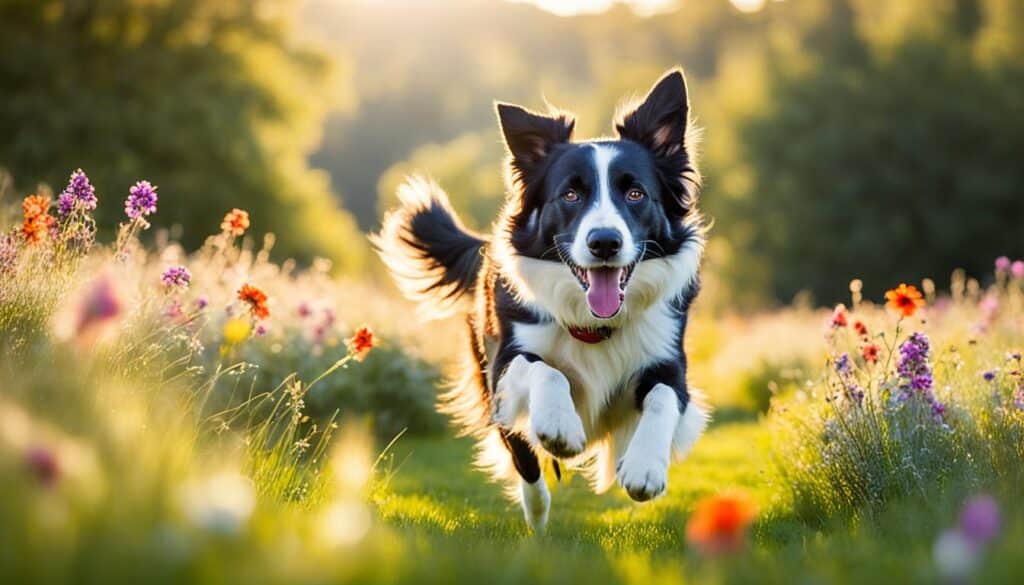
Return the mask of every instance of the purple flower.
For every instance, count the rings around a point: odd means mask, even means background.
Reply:
[[[138,182],[130,189],[130,193],[125,202],[125,213],[131,219],[135,220],[149,215],[155,212],[158,199],[156,188],[147,181],[143,180]]]
[[[184,266],[174,266],[166,269],[161,277],[162,282],[169,287],[187,289],[191,280],[191,275],[188,269]]]
[[[1016,278],[1024,278],[1024,260],[1018,260],[1013,262],[1010,269],[1011,274]]]
[[[267,331],[267,328],[263,325],[261,324],[256,327],[255,332],[257,336],[262,336],[266,335]]]
[[[204,297],[199,297],[196,301],[196,305],[197,309],[201,310],[207,307],[209,303],[208,304],[208,300]]]
[[[24,461],[27,468],[39,483],[46,487],[54,485],[60,477],[60,464],[56,454],[52,449],[44,446],[33,446],[28,449],[24,456]]]
[[[836,360],[834,365],[836,372],[842,376],[846,376],[852,373],[852,366],[849,354],[844,352]]]
[[[997,272],[1006,272],[1010,268],[1011,264],[1010,259],[1006,256],[999,256],[995,261],[995,268]]]
[[[14,236],[6,234],[0,234],[0,275],[5,275],[13,272],[16,266],[18,253],[17,241]]]
[[[977,547],[983,546],[996,537],[1000,529],[1000,515],[998,505],[991,496],[983,495],[970,498],[964,505],[960,517],[960,531],[969,543]]]
[[[898,399],[904,402],[916,396],[930,406],[933,414],[937,420],[941,421],[946,410],[945,406],[937,400],[932,391],[934,384],[933,372],[929,361],[930,343],[926,335],[916,331],[899,347],[900,357],[897,367],[897,373],[900,379],[899,386],[900,392]]]
[[[982,375],[984,380],[988,382],[992,382],[996,377],[997,374],[995,370],[987,370]]]
[[[69,183],[58,199],[58,214],[62,217],[66,217],[76,208],[87,210],[94,210],[97,205],[97,199],[94,188],[91,184],[86,174],[79,168],[70,175]]]

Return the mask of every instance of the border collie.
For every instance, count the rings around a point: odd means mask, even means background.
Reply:
[[[521,501],[526,520],[535,532],[544,531],[551,500],[541,469],[549,462],[559,474],[559,462],[585,471],[598,493],[617,481],[636,502],[650,500],[665,492],[670,459],[686,453],[704,430],[708,417],[698,392],[687,386],[683,339],[691,304],[699,288],[698,270],[705,239],[705,224],[695,206],[700,177],[695,162],[696,129],[690,123],[686,84],[681,70],[670,70],[638,104],[624,108],[615,123],[617,138],[572,142],[574,119],[566,114],[541,115],[511,104],[497,103],[497,114],[509,155],[506,167],[507,201],[490,237],[474,234],[461,224],[440,186],[421,178],[412,178],[399,189],[400,206],[386,214],[381,232],[371,239],[404,294],[417,302],[426,317],[464,314],[470,333],[467,366],[439,405],[468,434],[479,440],[478,464],[508,482],[509,495]]]

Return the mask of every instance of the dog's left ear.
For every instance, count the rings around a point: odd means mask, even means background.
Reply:
[[[684,148],[686,130],[688,125],[689,107],[686,84],[682,71],[675,69],[664,75],[651,89],[640,105],[622,115],[615,127],[621,137],[644,145],[658,156],[669,156]]]
[[[670,211],[683,216],[693,204],[700,179],[693,160],[695,154],[689,151],[695,138],[689,135],[689,104],[685,79],[681,69],[673,69],[664,75],[652,88],[640,104],[622,113],[616,124],[616,130],[621,138],[641,144],[651,151],[658,162],[658,166],[674,195]]]

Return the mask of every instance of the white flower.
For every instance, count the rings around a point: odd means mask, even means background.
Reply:
[[[220,472],[220,473],[183,485],[180,492],[180,502],[184,512],[191,522],[212,532],[227,535],[237,534],[248,521],[255,506],[256,500],[255,491],[249,479],[235,472]]]

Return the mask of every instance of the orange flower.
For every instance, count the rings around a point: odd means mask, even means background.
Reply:
[[[222,231],[236,237],[243,235],[250,225],[249,216],[247,212],[237,208],[235,208],[226,214],[221,224]]]
[[[23,201],[24,222],[20,231],[28,243],[35,243],[41,241],[56,224],[56,218],[48,214],[50,199],[39,195],[29,195]]]
[[[909,317],[913,316],[917,309],[925,305],[925,301],[919,290],[913,285],[900,284],[897,288],[888,291],[884,294],[887,300],[886,307],[900,313],[905,317]]]
[[[847,309],[845,305],[840,303],[835,306],[831,320],[831,328],[837,328],[846,327],[848,323],[847,314]]]
[[[862,355],[865,361],[869,363],[876,363],[879,358],[880,349],[879,346],[873,343],[867,343],[862,348]]]
[[[270,312],[267,303],[268,297],[262,290],[249,284],[244,284],[238,292],[238,298],[248,304],[252,315],[257,319],[264,319],[270,316]]]
[[[377,345],[377,341],[371,329],[366,326],[362,326],[355,331],[352,337],[345,342],[349,349],[357,361],[363,361],[372,348]]]
[[[716,554],[735,551],[743,546],[747,529],[756,517],[756,507],[748,496],[741,494],[723,494],[704,498],[698,502],[686,528],[687,541],[705,554]]]
[[[48,213],[50,203],[50,199],[44,196],[38,195],[29,195],[23,199],[24,220],[33,220]]]
[[[867,327],[862,321],[858,320],[854,322],[853,326],[858,335],[862,337],[867,337],[869,333]]]

